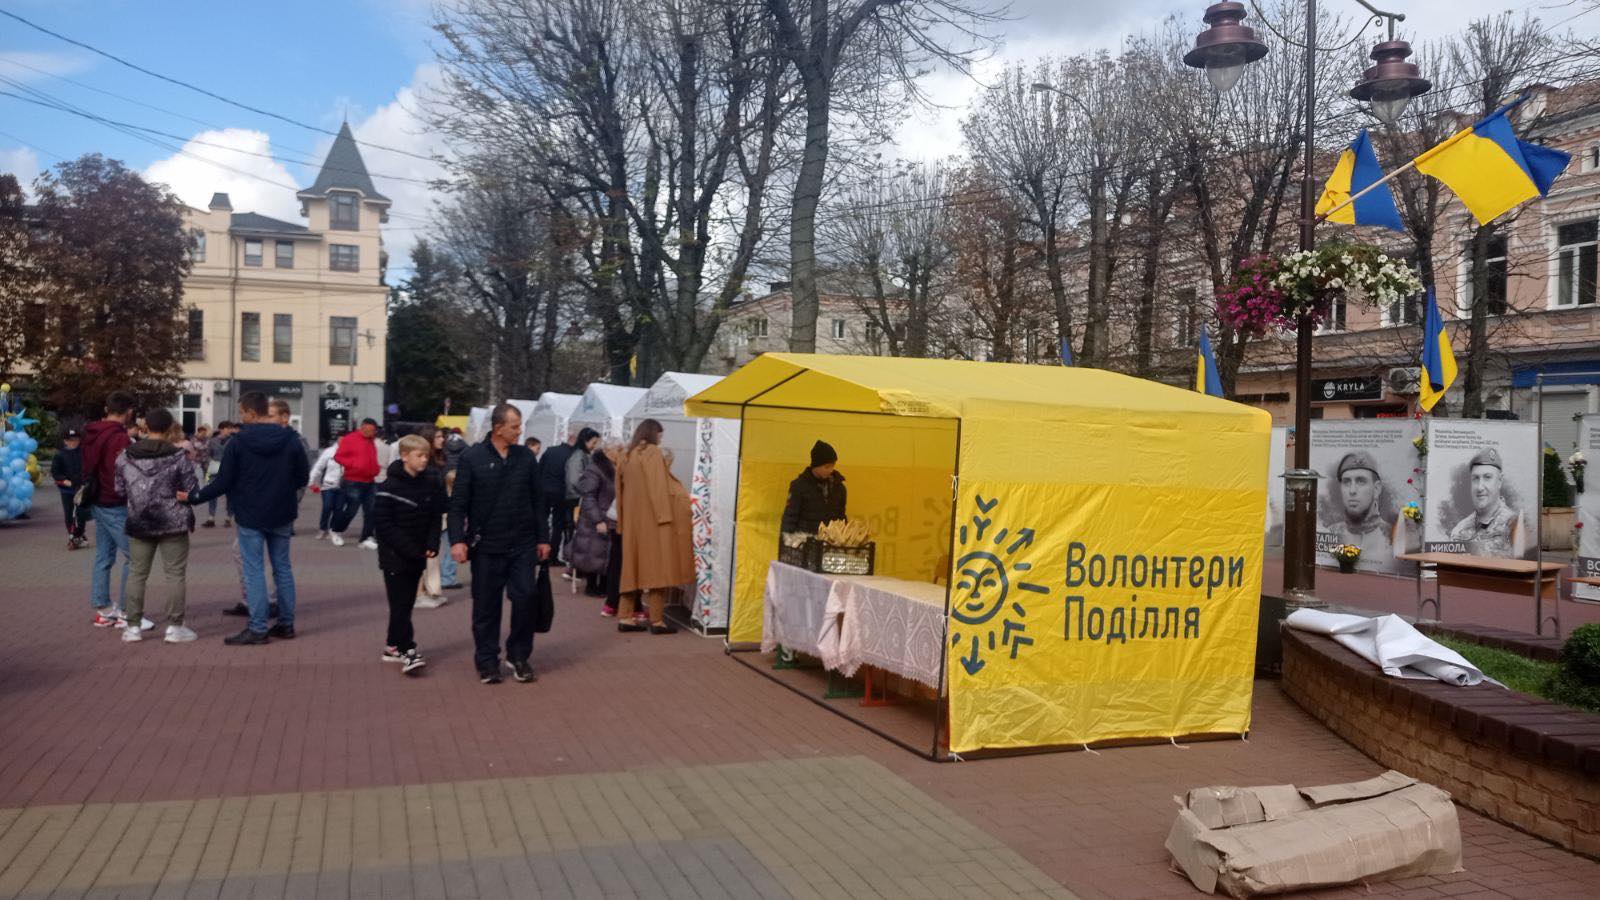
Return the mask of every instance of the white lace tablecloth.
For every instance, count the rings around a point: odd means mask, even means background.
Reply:
[[[828,667],[834,668],[838,665],[839,619],[841,608],[828,608],[836,577],[814,573],[798,567],[774,561],[770,565],[765,585],[762,652],[771,652],[778,646],[817,657]]]
[[[767,572],[762,650],[770,653],[777,645],[818,657],[826,667],[851,676],[863,665],[870,665],[939,689],[941,648],[945,633],[945,587],[933,584],[876,576],[859,577],[822,575],[774,561]]]
[[[916,681],[936,690],[940,687],[941,649],[945,633],[945,586],[877,576],[838,578],[833,589],[843,613],[838,647],[839,671],[850,676],[862,665],[870,665]]]

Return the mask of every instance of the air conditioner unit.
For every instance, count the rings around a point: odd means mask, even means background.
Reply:
[[[323,385],[323,393],[331,395],[338,394],[340,389],[340,384],[335,382],[328,382]]]
[[[1422,373],[1420,367],[1397,367],[1389,370],[1386,381],[1390,391],[1400,395],[1411,395],[1419,393]]]
[[[231,388],[230,382],[225,380],[218,380],[213,383],[213,391],[216,393],[220,393],[225,394],[230,392]]]

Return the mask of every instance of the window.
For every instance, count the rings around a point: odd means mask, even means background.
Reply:
[[[86,347],[82,339],[81,323],[78,309],[74,307],[67,307],[60,310],[60,333],[63,355],[69,357],[82,357],[86,355]]]
[[[869,320],[864,325],[865,338],[867,345],[875,350],[877,349],[881,342],[882,336],[882,332],[877,322]]]
[[[1596,304],[1597,264],[1597,232],[1600,228],[1600,223],[1592,221],[1563,225],[1558,228],[1558,282],[1555,306],[1562,307]]]
[[[1590,172],[1600,170],[1600,142],[1589,147],[1582,155],[1583,163],[1582,167],[1583,171]]]
[[[1495,236],[1488,240],[1486,260],[1486,308],[1489,315],[1503,315],[1507,308],[1507,239],[1503,236]],[[1462,293],[1469,301],[1469,305],[1462,310],[1464,314],[1469,313],[1475,288],[1472,267],[1472,249],[1470,244],[1465,248],[1466,270],[1466,290]]]
[[[330,248],[330,269],[337,271],[345,271],[354,272],[359,271],[359,248],[354,245],[348,245],[332,244]]]
[[[191,360],[205,360],[204,323],[204,311],[197,308],[188,309],[187,358]]]
[[[273,319],[274,328],[273,343],[273,363],[288,363],[292,361],[292,343],[293,335],[292,314],[274,314]]]
[[[358,199],[354,194],[339,192],[329,193],[330,211],[330,228],[340,230],[359,230],[359,210]]]
[[[1196,312],[1197,290],[1190,288],[1177,291],[1174,295],[1173,304],[1173,320],[1172,347],[1186,347],[1196,343]]]
[[[191,236],[192,241],[190,255],[192,261],[197,263],[204,262],[206,258],[206,232],[202,229],[191,229]]]
[[[1383,309],[1382,324],[1388,326],[1414,325],[1421,321],[1421,313],[1426,295],[1426,289],[1421,293],[1395,300]],[[1413,275],[1421,279],[1421,272],[1418,264],[1412,263],[1408,265]]]
[[[751,319],[748,327],[750,337],[755,338],[763,338],[768,337],[769,331],[769,323],[767,318],[763,317]]]
[[[259,313],[245,312],[241,314],[241,351],[240,360],[245,361],[256,362],[260,361],[261,324]]]
[[[275,260],[277,268],[294,268],[294,245],[292,241],[280,240],[276,242],[276,253]]]
[[[356,360],[355,342],[357,323],[357,317],[330,317],[330,348],[329,365],[354,365]]]
[[[263,242],[259,239],[247,239],[244,244],[244,264],[247,266],[262,266]]]
[[[202,408],[201,395],[197,394],[181,394],[180,399],[180,420],[185,433],[192,435],[201,422],[200,416]]]
[[[846,320],[840,319],[833,319],[831,322],[831,332],[834,339],[842,340],[846,337],[847,331],[847,325]]]
[[[1322,323],[1315,328],[1315,333],[1345,332],[1347,325],[1347,302],[1343,292],[1334,296],[1327,315]]]

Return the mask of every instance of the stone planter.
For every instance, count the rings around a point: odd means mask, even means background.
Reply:
[[[1357,560],[1352,560],[1341,558],[1336,558],[1339,571],[1344,574],[1352,574],[1356,572],[1357,568]]]
[[[1575,520],[1575,507],[1545,507],[1541,513],[1541,543],[1544,550],[1550,551],[1555,550],[1565,551],[1572,549]]]

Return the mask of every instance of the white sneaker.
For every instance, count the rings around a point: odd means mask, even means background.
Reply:
[[[141,642],[143,638],[141,630],[137,628],[125,627],[122,631],[121,640],[124,642]]]
[[[141,618],[140,627],[140,631],[149,631],[154,629],[155,623],[147,618]]]
[[[447,602],[445,597],[441,595],[437,596],[432,596],[425,594],[420,594],[415,601],[415,607],[419,609],[433,609],[441,607]]]
[[[319,531],[316,540],[326,540],[329,536],[329,532],[325,531]]]
[[[370,550],[378,550],[378,544],[374,538],[369,538],[360,542],[360,547]]]
[[[183,625],[170,625],[166,631],[164,641],[170,643],[174,643],[191,642],[197,640],[197,634],[191,629]]]
[[[329,540],[335,547],[341,547],[345,545],[345,541],[340,533],[330,533]]]

